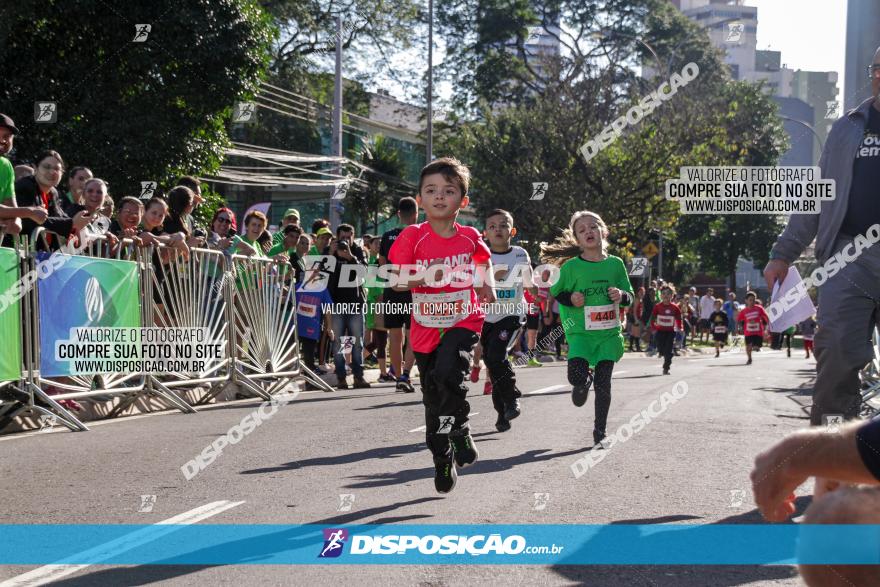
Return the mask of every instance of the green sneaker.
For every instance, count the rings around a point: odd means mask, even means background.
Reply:
[[[434,457],[435,471],[435,488],[438,493],[450,493],[455,486],[457,477],[455,465],[452,459],[435,458]]]
[[[542,367],[543,365],[540,361],[533,357],[528,360],[527,365],[529,367]]]
[[[456,434],[456,431],[449,434],[449,439],[453,449],[455,462],[458,467],[463,468],[474,463],[478,457],[478,452],[468,429],[466,429]]]

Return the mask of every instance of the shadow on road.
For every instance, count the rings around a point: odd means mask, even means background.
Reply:
[[[500,459],[481,460],[469,467],[459,470],[459,477],[491,473],[511,469],[515,466],[580,454],[584,449],[578,449],[562,452],[554,453],[549,449],[538,449],[528,451],[522,454]],[[427,460],[428,466],[416,469],[407,469],[396,471],[391,471],[375,474],[354,476],[361,481],[344,486],[350,489],[359,489],[390,486],[420,480],[428,480],[433,478],[433,469]]]
[[[705,585],[716,587],[729,587],[763,581],[790,579],[797,576],[797,570],[791,566],[725,565],[571,565],[560,564],[553,567],[555,572],[566,579],[595,587],[609,587],[649,585],[653,587],[701,587]],[[668,515],[655,518],[614,521],[612,525],[622,526],[672,523],[683,520],[699,518],[691,515]],[[763,519],[756,508],[747,512],[727,517],[712,524],[763,524]],[[632,541],[639,544],[640,551],[648,541],[656,540],[661,545],[666,539],[663,534],[644,536],[635,526],[632,530]],[[602,531],[570,555],[571,560],[579,559],[578,554],[591,551],[590,544],[602,544]],[[809,496],[800,496],[795,503],[797,510],[794,516],[800,516],[813,499]],[[694,525],[695,529],[703,525]]]
[[[291,461],[275,467],[267,467],[240,471],[242,475],[270,473],[320,466],[332,466],[355,463],[370,459],[384,459],[393,458],[425,450],[424,441],[420,443],[390,447],[378,447],[354,453],[343,455],[310,458],[297,461]]]

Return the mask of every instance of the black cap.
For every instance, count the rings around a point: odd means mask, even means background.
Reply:
[[[13,134],[18,134],[18,129],[14,125],[13,120],[8,116],[4,114],[0,113],[0,126],[4,126],[10,129]]]

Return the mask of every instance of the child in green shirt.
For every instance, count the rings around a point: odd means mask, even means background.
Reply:
[[[573,385],[572,402],[579,407],[586,403],[591,385],[595,383],[595,421],[593,433],[594,444],[601,446],[601,442],[606,436],[606,423],[611,400],[611,378],[614,365],[624,354],[621,307],[633,304],[634,295],[624,263],[620,258],[606,253],[608,229],[599,215],[588,211],[579,211],[572,216],[569,227],[553,244],[542,247],[544,260],[561,266],[558,280],[550,289],[552,295],[559,303],[563,329],[569,344],[568,365],[568,380]]]

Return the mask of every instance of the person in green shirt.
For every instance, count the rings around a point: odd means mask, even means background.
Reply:
[[[19,234],[21,230],[21,225],[17,218],[27,218],[41,225],[46,220],[48,213],[44,208],[36,206],[26,207],[15,206],[15,174],[13,166],[9,160],[5,157],[12,149],[15,135],[18,131],[11,118],[4,114],[0,114],[0,233]]]
[[[300,215],[297,209],[291,208],[286,210],[282,219],[280,228],[272,235],[272,242],[273,248],[281,243],[285,238],[285,228],[290,225],[295,225],[299,228],[300,220]],[[300,227],[300,233],[302,233],[302,229]],[[289,249],[293,247],[286,247]]]
[[[270,248],[267,254],[269,257],[274,258],[282,254],[287,256],[295,273],[295,279],[296,283],[300,282],[305,268],[304,263],[297,252],[296,247],[303,230],[296,224],[289,224],[284,227],[283,231],[279,231],[276,235],[280,233],[283,238],[276,244]]]
[[[544,261],[561,265],[558,281],[550,287],[551,294],[559,303],[563,329],[569,344],[568,365],[568,380],[573,385],[572,402],[579,407],[586,403],[591,384],[595,385],[595,419],[593,437],[595,445],[602,447],[601,441],[606,437],[606,423],[611,400],[611,379],[614,365],[624,355],[624,339],[622,333],[622,306],[630,306],[635,298],[624,263],[620,258],[607,253],[608,228],[599,215],[588,211],[579,211],[572,216],[569,227],[554,243],[542,247]]]

